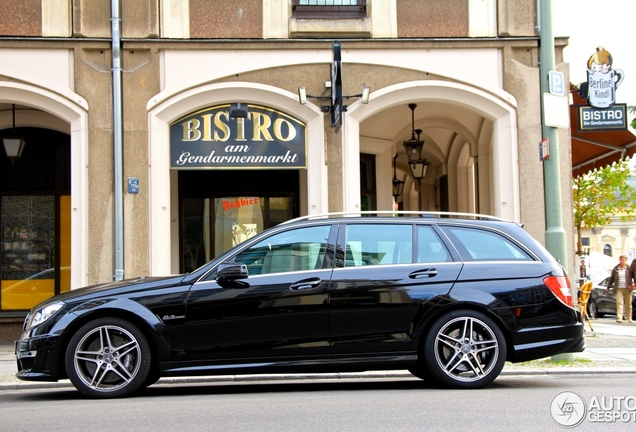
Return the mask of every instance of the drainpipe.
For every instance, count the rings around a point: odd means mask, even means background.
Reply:
[[[122,103],[122,79],[121,56],[121,36],[120,32],[121,24],[121,10],[119,0],[111,0],[112,57],[113,105],[113,136],[114,158],[114,214],[115,234],[114,238],[115,248],[115,266],[114,281],[121,281],[124,277],[123,248],[123,126]]]

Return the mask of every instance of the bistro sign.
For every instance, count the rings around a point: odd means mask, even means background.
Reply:
[[[269,108],[248,104],[248,118],[230,118],[230,104],[203,109],[176,121],[170,127],[170,143],[171,169],[203,169],[207,168],[244,169],[298,169],[307,167],[306,134],[306,124],[282,112]]]
[[[613,58],[610,52],[599,45],[590,57],[587,63],[587,81],[579,86],[579,95],[584,99],[588,100],[588,106],[578,106],[579,114],[579,122],[578,127],[580,131],[627,130],[626,104],[616,104],[616,90],[622,82],[625,75],[622,70],[613,68]]]

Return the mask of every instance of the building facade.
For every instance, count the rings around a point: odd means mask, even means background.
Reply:
[[[0,207],[2,282],[0,320],[18,315],[48,296],[81,286],[149,274],[160,275],[189,271],[236,243],[268,227],[297,216],[329,212],[390,209],[477,212],[519,221],[541,242],[545,232],[543,169],[538,150],[542,137],[536,0],[348,0],[338,1],[268,0],[125,0],[0,0],[0,135],[22,135],[25,145],[20,158],[1,158]],[[572,234],[569,130],[559,131],[561,165],[565,231]],[[403,143],[424,141],[421,159],[429,168],[422,179],[414,178]],[[557,69],[568,75],[561,55],[567,39],[555,40]],[[404,181],[402,195],[392,196],[392,180]],[[232,108],[242,108],[245,116],[232,114]]]

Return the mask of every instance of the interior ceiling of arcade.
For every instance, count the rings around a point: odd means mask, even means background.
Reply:
[[[447,163],[454,146],[462,147],[469,143],[477,143],[485,127],[490,127],[491,123],[477,112],[455,105],[443,103],[420,102],[413,100],[417,106],[414,112],[414,129],[419,129],[423,131],[420,137],[424,142],[422,157],[431,162],[431,167]],[[406,104],[393,106],[375,114],[364,121],[360,125],[360,137],[394,142],[398,156],[397,163],[398,169],[409,172],[405,150],[402,143],[412,138],[412,124],[411,109]]]

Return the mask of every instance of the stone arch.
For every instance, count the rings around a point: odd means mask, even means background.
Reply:
[[[47,128],[70,134],[71,144],[71,240],[71,288],[77,288],[87,284],[87,277],[89,253],[88,242],[88,177],[87,163],[88,143],[88,104],[80,95],[73,95],[76,99],[72,101],[67,98],[43,88],[21,83],[9,82],[0,82],[0,103],[13,103],[34,108],[29,114],[28,120],[24,123],[16,121],[16,126],[30,126]],[[11,127],[12,123],[11,113],[0,116],[0,128]]]
[[[488,199],[484,198],[487,208],[481,203],[481,211],[512,220],[519,221],[520,217],[518,158],[518,144],[516,118],[516,102],[513,97],[505,93],[496,94],[463,84],[447,81],[428,80],[401,83],[383,88],[371,94],[370,102],[365,105],[358,101],[349,106],[343,127],[343,164],[349,171],[343,177],[343,190],[346,194],[344,198],[343,208],[347,211],[357,211],[360,207],[358,190],[359,176],[357,159],[360,149],[359,137],[361,124],[373,115],[397,106],[405,106],[411,102],[443,104],[460,107],[478,115],[491,125],[492,134],[484,133],[483,123],[479,126],[481,130],[469,131],[455,125],[456,131],[464,137],[469,145],[471,157],[479,156],[480,170],[479,177],[480,189],[487,185],[490,191]],[[452,155],[455,164],[465,155],[461,150]],[[445,123],[447,127],[453,127],[453,121]],[[395,142],[400,141],[398,133]],[[389,199],[383,204],[388,205]]]
[[[296,94],[273,86],[244,82],[230,82],[204,85],[165,97],[161,101],[151,100],[147,106],[149,114],[149,177],[150,259],[150,273],[153,275],[174,273],[178,271],[178,249],[170,246],[178,243],[178,194],[176,190],[176,173],[169,170],[169,127],[171,123],[186,114],[203,108],[219,104],[236,102],[258,104],[274,108],[289,113],[307,124],[307,149],[308,153],[307,184],[311,184],[311,189],[302,184],[307,192],[307,201],[300,205],[309,214],[325,213],[327,209],[328,195],[324,146],[324,127],[323,114],[318,106],[312,104],[300,105]]]

